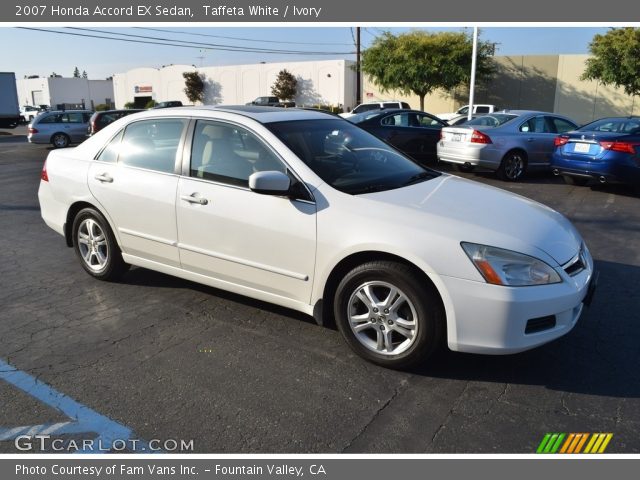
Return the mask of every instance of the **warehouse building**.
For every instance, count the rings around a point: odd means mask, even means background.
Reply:
[[[114,75],[114,91],[116,108],[123,108],[126,103],[132,102],[138,107],[144,107],[149,100],[160,101],[180,100],[185,104],[190,104],[184,92],[185,82],[182,73],[187,72],[198,71],[206,76],[205,104],[244,104],[253,100],[259,96],[271,95],[271,87],[280,71],[286,69],[298,79],[298,94],[294,100],[298,106],[312,106],[317,105],[353,107],[355,103],[355,76],[354,62],[343,60],[327,60],[325,61],[313,61],[224,66],[213,66],[197,68],[187,65],[176,65],[160,68],[137,68],[124,73]]]
[[[34,106],[47,105],[53,108],[60,108],[64,106],[68,108],[81,108],[94,109],[95,105],[102,104],[112,105],[114,96],[113,89],[113,82],[109,80],[92,80],[81,78],[42,77],[38,78],[18,79],[16,83],[20,105],[29,105]]]

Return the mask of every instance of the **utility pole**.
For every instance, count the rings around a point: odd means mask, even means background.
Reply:
[[[468,115],[467,113],[468,120],[471,120],[473,113],[473,107],[475,99],[475,91],[476,69],[477,46],[478,38],[478,28],[479,27],[475,26],[473,32],[472,57],[471,75],[470,82],[469,100]]]
[[[356,27],[356,89],[356,105],[362,104],[361,81],[361,36],[360,27]]]

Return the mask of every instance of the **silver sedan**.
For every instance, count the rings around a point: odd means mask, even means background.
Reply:
[[[499,177],[508,181],[515,181],[523,177],[528,169],[541,168],[549,168],[551,155],[554,149],[554,140],[557,135],[574,129],[579,126],[572,120],[566,117],[546,112],[522,110],[510,110],[482,116],[474,119],[462,125],[442,128],[441,138],[437,146],[438,160],[454,164],[462,171],[470,171],[477,167],[481,167],[496,171]]]

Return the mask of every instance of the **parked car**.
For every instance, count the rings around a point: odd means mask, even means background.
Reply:
[[[341,113],[340,116],[344,118],[349,118],[355,115],[364,113],[377,111],[387,109],[412,109],[408,103],[394,100],[390,100],[388,101],[384,101],[368,102],[357,105],[354,109],[349,112]]]
[[[454,118],[462,115],[466,116],[469,111],[469,105],[465,105],[454,112],[442,113],[435,115],[439,118],[443,120],[450,120]],[[478,115],[488,114],[496,112],[500,109],[494,105],[486,104],[473,104],[473,114],[480,114]]]
[[[55,148],[63,148],[68,146],[73,143],[80,143],[85,140],[90,118],[93,112],[86,110],[69,110],[67,111],[52,111],[43,113],[35,118],[28,126],[28,134],[27,138],[30,143],[43,144],[51,143]]]
[[[156,104],[153,108],[156,109],[167,108],[176,107],[180,107],[184,104],[180,101],[163,101],[165,102],[160,102]]]
[[[552,158],[551,164],[554,174],[562,176],[566,183],[577,185],[586,185],[591,179],[604,183],[625,183],[640,187],[640,117],[636,116],[628,117],[612,117],[600,119],[572,131],[556,137],[555,144],[556,148]]]
[[[29,123],[41,112],[41,108],[28,105],[25,105],[20,108],[21,123]]]
[[[220,106],[147,111],[111,124],[74,149],[51,151],[43,167],[38,195],[42,218],[73,247],[83,269],[97,279],[116,280],[133,264],[304,312],[321,322],[332,315],[347,343],[361,356],[380,365],[399,368],[424,360],[441,344],[458,351],[495,354],[518,352],[538,346],[570,332],[591,300],[595,286],[594,264],[582,237],[565,217],[545,206],[506,191],[422,167],[376,137],[345,120],[322,112],[293,109]]]
[[[440,137],[440,130],[448,124],[432,115],[421,111],[389,109],[364,113],[352,116],[348,120],[363,129],[386,141],[415,160],[423,162],[436,159],[436,147]]]
[[[556,114],[536,111],[512,110],[481,116],[462,125],[443,128],[437,150],[439,160],[454,164],[462,171],[470,171],[478,166],[495,171],[502,180],[516,181],[522,178],[529,169],[550,169],[550,158],[554,149],[554,141],[557,134],[576,129],[578,125],[571,119]]]
[[[94,134],[111,123],[125,116],[145,110],[142,109],[125,109],[121,110],[116,110],[98,111],[92,114],[87,131],[87,136],[90,136]]]
[[[261,96],[246,104],[247,105],[259,106],[264,107],[294,107],[296,106],[295,102],[290,101],[286,102],[281,101],[278,97],[274,96]]]

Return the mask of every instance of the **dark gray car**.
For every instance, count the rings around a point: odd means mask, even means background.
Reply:
[[[88,110],[69,110],[65,111],[53,111],[43,113],[34,118],[28,129],[28,140],[30,143],[43,144],[51,143],[55,148],[63,148],[68,146],[73,143],[80,143],[85,140],[90,118],[93,112]]]
[[[520,110],[509,110],[481,116],[461,125],[443,128],[437,148],[438,160],[454,164],[462,171],[471,171],[477,166],[496,171],[501,179],[515,181],[521,178],[528,169],[541,168],[549,168],[551,156],[554,150],[554,140],[557,135],[576,129],[578,125],[570,118],[547,112]]]

